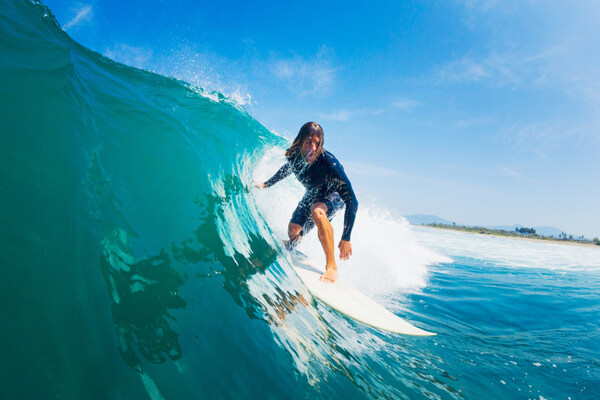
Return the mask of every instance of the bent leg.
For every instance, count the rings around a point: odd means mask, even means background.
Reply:
[[[301,225],[291,222],[290,222],[288,226],[288,230],[289,244],[292,245],[296,245],[301,239],[303,234],[303,230]]]
[[[288,226],[289,245],[293,246],[297,244],[308,231],[306,228],[307,222],[310,218],[310,206],[312,203],[311,199],[306,193],[294,211]]]
[[[322,202],[318,202],[313,205],[311,209],[311,215],[318,229],[318,236],[326,256],[326,272],[322,275],[321,280],[328,282],[334,282],[337,278],[337,266],[335,261],[334,244],[333,228],[330,222],[329,222],[327,214],[328,208],[326,204]]]

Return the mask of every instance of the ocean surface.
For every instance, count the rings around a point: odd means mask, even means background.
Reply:
[[[417,326],[439,334],[433,337],[411,337],[385,333],[351,321],[314,300],[293,272],[281,243],[290,215],[303,191],[292,177],[265,191],[252,188],[252,181],[266,179],[281,165],[287,140],[268,131],[232,99],[171,78],[119,64],[85,48],[68,37],[42,2],[19,0],[0,0],[0,245],[2,324],[0,335],[2,350],[0,399],[592,399],[599,398],[600,385],[600,249],[531,242],[412,227],[375,204],[361,203],[353,235],[354,257],[340,264],[341,277]],[[315,231],[310,233],[299,250],[322,258]],[[332,223],[339,234],[342,221],[339,215]]]

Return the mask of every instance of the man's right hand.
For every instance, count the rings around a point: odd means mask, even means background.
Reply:
[[[267,187],[264,182],[260,182],[254,181],[254,185],[256,188],[263,189]]]
[[[352,246],[350,241],[346,241],[342,240],[339,243],[338,247],[340,251],[340,259],[343,260],[348,260],[349,258],[352,254]]]

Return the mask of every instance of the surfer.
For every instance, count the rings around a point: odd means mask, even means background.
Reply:
[[[344,226],[341,239],[338,246],[341,260],[348,260],[352,253],[350,238],[356,215],[358,203],[350,182],[338,160],[329,152],[323,148],[324,136],[323,129],[318,123],[308,122],[301,127],[297,136],[285,154],[287,161],[275,175],[264,183],[255,183],[256,188],[267,188],[288,176],[293,172],[298,180],[305,186],[306,192],[293,213],[288,226],[289,246],[295,246],[316,224],[318,231],[318,236],[326,256],[326,270],[320,279],[325,282],[334,282],[337,278],[337,265],[335,261],[333,228],[330,222],[336,212],[345,205]]]

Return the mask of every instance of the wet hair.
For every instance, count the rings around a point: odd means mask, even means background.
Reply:
[[[285,155],[288,159],[300,153],[300,149],[307,138],[316,134],[319,139],[319,145],[316,151],[316,157],[320,156],[324,150],[323,146],[324,140],[324,135],[322,127],[318,123],[314,122],[306,122],[301,128],[298,134],[289,149],[286,151]]]

